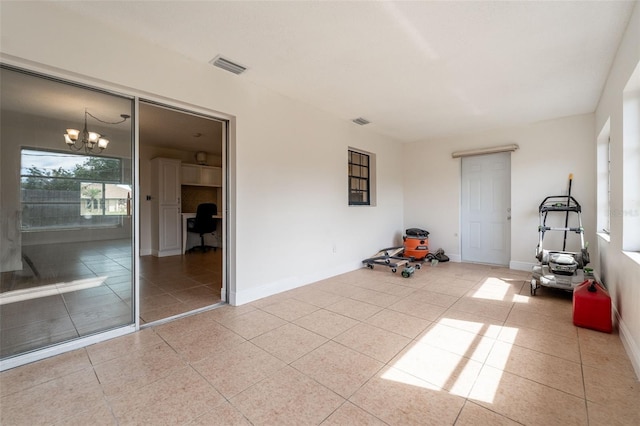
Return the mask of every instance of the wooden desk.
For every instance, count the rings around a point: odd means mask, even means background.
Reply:
[[[196,213],[182,213],[182,254],[186,253],[187,247],[187,233],[188,235],[187,226],[187,219],[196,217]],[[222,215],[218,214],[218,215],[211,216],[218,220],[222,220]]]

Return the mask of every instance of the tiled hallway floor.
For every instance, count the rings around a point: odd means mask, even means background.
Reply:
[[[0,376],[1,425],[77,424],[306,425],[408,424],[424,425],[633,425],[640,424],[640,386],[618,336],[573,327],[571,295],[542,288],[535,297],[529,297],[528,273],[452,262],[424,267],[408,279],[382,269],[362,269],[239,307],[225,306],[4,372]]]
[[[222,270],[223,261],[222,250],[203,252],[196,252],[183,255],[158,258],[154,256],[144,256],[140,258],[140,320],[142,324],[155,321],[221,302]]]

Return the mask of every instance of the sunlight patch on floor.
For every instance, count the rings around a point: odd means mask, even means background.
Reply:
[[[501,335],[501,344],[493,347],[491,353],[491,368],[486,368],[483,372],[482,386],[476,386],[473,390],[473,398],[477,400],[489,403],[493,403],[499,388],[504,370],[509,359],[514,342],[518,333],[518,329],[513,327],[502,327]],[[509,343],[503,341],[503,336],[508,336]]]
[[[520,303],[529,303],[529,297],[518,294],[514,292],[515,289],[512,284],[513,279],[506,279],[495,277],[488,277],[475,292],[472,297],[486,300],[505,301]],[[515,282],[522,283],[522,280],[515,280]]]
[[[0,305],[49,296],[81,290],[99,286],[107,279],[106,275],[101,277],[95,277],[67,282],[53,284],[25,289],[11,291],[0,294]]]
[[[515,294],[512,298],[512,302],[518,303],[522,303],[524,304],[529,303],[530,299],[530,297],[528,296],[517,294]]]
[[[433,390],[438,390],[465,397],[469,396],[489,354],[493,350],[496,337],[504,327],[478,322],[466,321],[450,318],[442,318],[409,347],[403,351],[394,363],[382,374],[381,378]],[[502,369],[499,375],[492,373],[495,377],[479,392],[474,388],[474,397],[483,401],[492,402],[499,387]],[[506,364],[512,344],[502,346],[498,359]],[[515,337],[516,329],[509,329],[509,335]]]
[[[384,372],[381,377],[384,379],[403,384],[419,387],[426,389],[438,391],[442,391],[441,387],[427,382],[418,378],[399,369],[393,367],[389,368],[386,368]]]

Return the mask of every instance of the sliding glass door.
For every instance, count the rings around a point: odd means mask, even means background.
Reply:
[[[4,67],[0,70],[1,131],[0,138],[1,185],[0,230],[0,359],[5,359],[47,347],[134,323],[133,236],[132,203],[133,99]]]

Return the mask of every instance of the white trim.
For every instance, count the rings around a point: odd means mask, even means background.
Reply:
[[[228,222],[226,217],[229,215],[230,205],[228,198],[228,184],[229,180],[227,175],[229,168],[229,139],[231,120],[224,120],[222,127],[222,185],[221,189],[222,211],[222,218],[221,222],[222,228],[222,264],[222,281],[220,297],[223,302],[228,303],[229,286],[228,271],[229,256],[231,252],[229,242],[227,228]]]
[[[528,271],[532,271],[533,266],[537,265],[534,263],[528,262],[514,261],[510,261],[509,266],[509,268],[515,270]]]
[[[134,116],[133,119],[134,126],[133,135],[133,151],[132,155],[133,159],[132,182],[133,189],[132,193],[133,213],[132,245],[133,263],[133,269],[132,273],[134,296],[133,302],[134,316],[134,323],[136,331],[140,330],[140,255],[140,238],[141,228],[140,217],[141,205],[140,178],[140,166],[139,115],[139,97],[135,96],[133,103]]]
[[[619,334],[620,340],[621,340],[634,369],[637,379],[640,379],[640,348],[637,343],[633,339],[632,334],[626,326],[622,320],[619,313],[613,305],[614,315],[618,324]]]
[[[515,151],[520,147],[516,144],[509,144],[509,145],[493,147],[476,149],[466,150],[460,151],[456,151],[452,153],[452,158],[457,158],[478,155],[490,154],[506,152],[511,152]]]
[[[152,249],[152,255],[156,257],[163,257],[174,256],[183,255],[181,248],[179,249],[162,251],[162,252],[156,249]]]
[[[260,286],[245,290],[241,292],[230,291],[230,305],[237,306],[248,303],[270,296],[300,287],[345,273],[354,271],[363,267],[362,262],[355,264],[350,263],[325,271],[321,274],[313,274],[302,277],[293,277],[277,281]]]
[[[137,331],[135,325],[129,325],[124,327],[77,339],[54,345],[50,347],[10,358],[0,360],[0,371],[4,371],[13,368],[61,354],[107,340],[129,334]]]
[[[622,253],[625,255],[637,264],[640,265],[640,252],[630,251],[623,250]]]
[[[461,255],[459,254],[448,254],[444,253],[450,258],[448,259],[452,262],[460,263],[462,262]]]

